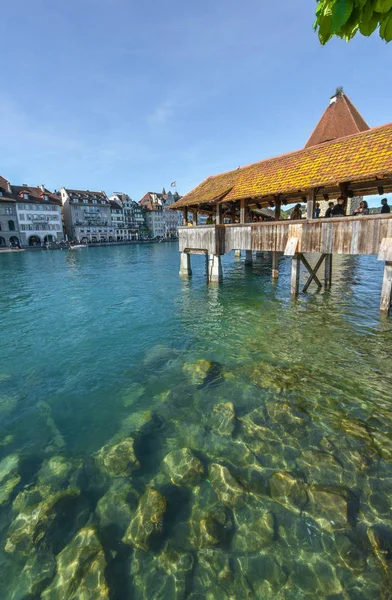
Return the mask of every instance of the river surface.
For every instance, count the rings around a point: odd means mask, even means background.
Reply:
[[[192,257],[193,278],[180,278],[177,244],[154,244],[62,251],[0,254],[0,599],[186,599],[366,599],[391,598],[392,524],[392,384],[391,321],[378,315],[383,265],[373,257],[341,257],[334,263],[332,292],[316,293],[313,286],[296,301],[290,300],[290,260],[281,258],[279,282],[272,283],[269,255],[259,255],[251,268],[232,256],[223,259],[224,279],[221,286],[206,286],[203,257]]]

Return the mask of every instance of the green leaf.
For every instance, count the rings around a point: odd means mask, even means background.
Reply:
[[[371,20],[373,14],[373,10],[372,3],[369,1],[368,1],[363,9],[362,18],[363,21],[370,21],[370,18]]]
[[[355,35],[358,30],[362,15],[362,10],[356,6],[350,17],[345,25],[341,29],[339,35],[348,41]]]
[[[388,42],[392,41],[392,11],[389,12],[384,18],[381,23],[380,28],[380,37],[386,41],[387,42]]]
[[[366,36],[370,36],[376,29],[379,23],[379,16],[377,13],[373,13],[370,19],[371,20],[366,21],[362,20],[359,25],[359,29],[362,35]]]
[[[371,1],[369,0],[355,0],[355,5],[359,8],[363,8],[367,5],[369,5],[371,8]]]
[[[328,40],[332,37],[331,26],[332,21],[332,17],[328,16],[327,17],[323,17],[319,19],[319,23],[318,36],[320,41],[322,45],[325,45]]]
[[[353,10],[354,6],[353,0],[337,0],[333,10],[332,21],[332,33],[339,33],[342,27],[348,20]]]
[[[373,0],[373,10],[376,12],[382,13],[384,14],[389,12],[392,8],[392,0]]]

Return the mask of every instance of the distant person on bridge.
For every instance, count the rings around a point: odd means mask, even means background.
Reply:
[[[361,201],[359,207],[352,213],[355,215],[369,215],[369,210],[367,201]]]
[[[333,207],[331,215],[333,217],[342,217],[346,216],[346,210],[344,206],[344,198],[340,196],[337,200],[338,203]]]
[[[325,213],[325,218],[330,218],[332,215],[332,211],[334,207],[334,203],[332,201],[328,203],[328,208]]]
[[[381,209],[381,214],[390,213],[390,207],[388,203],[387,198],[383,198],[381,201],[382,206]]]
[[[302,218],[301,206],[298,202],[298,204],[296,204],[292,212],[291,211],[290,219],[293,220],[298,220]]]

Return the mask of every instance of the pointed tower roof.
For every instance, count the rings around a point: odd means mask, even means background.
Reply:
[[[305,147],[311,147],[332,140],[355,134],[370,129],[368,125],[348,97],[343,91],[343,88],[337,88],[336,93],[331,97],[329,105],[326,109],[316,127],[312,133]]]

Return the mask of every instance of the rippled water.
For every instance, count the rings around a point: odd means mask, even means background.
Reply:
[[[176,244],[151,245],[0,255],[0,598],[5,599],[40,598],[142,599],[325,598],[390,598],[392,547],[392,394],[391,321],[378,315],[382,268],[375,258],[341,257],[335,261],[332,292],[309,293],[292,302],[289,293],[290,260],[281,260],[279,282],[271,282],[269,255],[259,255],[251,268],[232,257],[225,257],[223,285],[206,287],[202,257],[192,257],[193,276],[189,281],[178,278],[179,258]]]

